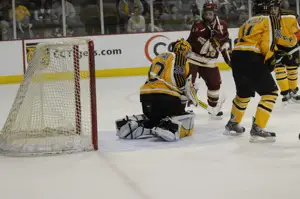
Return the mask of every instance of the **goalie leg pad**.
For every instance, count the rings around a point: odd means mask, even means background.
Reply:
[[[138,139],[142,137],[151,135],[151,130],[146,128],[144,128],[143,123],[148,120],[145,115],[135,115],[131,116],[126,116],[125,118],[117,120],[116,122],[117,136],[122,139]]]
[[[139,123],[143,123],[149,119],[143,114],[139,114],[141,115],[126,116],[126,117],[115,121],[117,133],[119,131],[121,127],[125,125],[128,121],[137,121]]]
[[[122,139],[138,139],[146,137],[151,136],[151,129],[144,128],[144,126],[139,124],[138,122],[134,121],[129,121],[124,125],[122,126],[117,134],[118,137]]]
[[[175,116],[171,118],[174,122],[174,120],[180,122],[181,124],[179,131],[180,138],[186,137],[187,136],[191,136],[193,134],[194,130],[194,122],[195,114],[192,112],[190,112],[184,115],[176,116]]]
[[[194,131],[194,122],[195,114],[193,113],[189,113],[185,115],[176,116],[172,116],[174,117],[164,119],[161,124],[157,127],[152,128],[154,134],[163,139],[170,142],[179,140],[179,138],[181,138],[192,135]]]

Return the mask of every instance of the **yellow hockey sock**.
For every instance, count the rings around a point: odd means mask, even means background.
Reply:
[[[293,90],[297,88],[298,86],[298,67],[296,66],[287,66],[287,76],[288,80],[289,88]]]
[[[275,70],[274,70],[277,82],[281,91],[282,96],[283,95],[286,95],[288,92],[290,88],[289,86],[289,82],[287,76],[286,67],[283,65],[280,65],[276,66]]]
[[[238,96],[237,96],[233,99],[233,103],[231,113],[231,119],[235,122],[239,123],[241,122],[244,115],[244,113],[247,107],[250,100],[250,98],[242,98]]]
[[[262,128],[265,128],[267,124],[274,106],[276,102],[276,100],[278,96],[278,91],[275,91],[271,93],[266,95],[263,95],[262,94],[261,99],[258,105],[255,118],[256,118],[255,123],[257,125]]]

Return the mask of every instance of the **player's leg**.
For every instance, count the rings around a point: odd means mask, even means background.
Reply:
[[[168,95],[155,95],[155,99],[151,102],[147,101],[143,104],[143,112],[150,120],[143,124],[145,128],[152,128],[152,134],[153,134],[167,141],[175,141],[182,137],[188,136],[192,134],[193,130],[194,122],[194,114],[185,112],[185,105],[181,103],[180,98]]]
[[[282,60],[280,65],[275,67],[275,74],[277,82],[281,92],[280,93],[282,96],[282,100],[285,104],[289,102],[290,98],[291,99],[295,102],[300,102],[300,95],[298,92],[298,63],[299,55],[298,53],[294,53],[292,57],[284,57]],[[288,52],[294,48],[287,48],[279,46],[279,49]]]
[[[141,99],[143,112],[144,114],[149,120],[144,123],[145,128],[152,128],[158,126],[161,122],[161,120],[175,115],[179,115],[185,112],[185,104],[181,104],[181,98],[170,95],[164,94],[149,94],[145,95],[141,95]]]
[[[300,95],[298,85],[298,77],[299,53],[294,53],[292,59],[290,59],[286,60],[287,75],[288,83],[290,91],[291,99],[295,102],[300,103]]]
[[[250,141],[256,141],[259,137],[264,138],[271,141],[275,141],[275,133],[264,130],[268,122],[275,104],[278,97],[278,88],[274,79],[271,73],[268,68],[264,65],[262,60],[261,65],[256,65],[255,69],[257,74],[253,74],[251,81],[255,90],[261,97],[256,112],[252,127],[250,133],[252,137]]]
[[[153,94],[148,94],[146,95],[141,95],[141,100],[143,115],[130,116],[130,117],[127,116],[124,118],[116,121],[117,131],[117,137],[124,139],[136,139],[143,138],[146,136],[150,136],[154,134],[151,129],[160,125],[163,119],[167,118],[166,117],[178,114],[177,111],[179,108],[179,102],[181,106],[179,98],[167,95]]]
[[[212,68],[202,67],[202,69],[200,73],[201,77],[202,77],[206,84],[208,89],[207,92],[207,100],[208,104],[212,107],[214,107],[218,104],[219,96],[219,92],[221,84],[221,78],[220,73],[218,67]]]
[[[131,117],[126,116],[126,117],[116,121],[117,136],[122,139],[136,139],[152,136],[152,128],[160,124],[161,120],[167,116],[170,108],[168,102],[170,98],[172,99],[177,97],[170,97],[168,95],[156,94],[146,94],[140,96],[143,111],[143,115],[129,116]]]
[[[287,75],[286,66],[283,64],[279,64],[281,65],[277,65],[274,70],[276,79],[277,82],[281,92],[280,93],[282,96],[282,101],[283,103],[287,103],[289,101],[290,97],[290,92],[289,83]]]
[[[235,84],[236,88],[236,95],[232,102],[231,116],[228,122],[225,127],[225,133],[228,134],[235,133],[238,135],[245,132],[245,128],[240,125],[244,116],[244,114],[247,108],[251,98],[255,96],[255,92],[253,88],[250,80],[248,74],[251,69],[253,63],[249,62],[245,62],[244,60],[251,60],[252,54],[236,51],[232,54],[232,71]]]
[[[192,77],[192,83],[195,84],[197,77],[199,73],[199,66],[192,63],[189,63],[189,75],[193,76]]]
[[[213,113],[216,106],[218,105],[220,92],[221,80],[220,72],[218,67],[212,68],[205,67],[201,67],[201,70],[199,71],[200,75],[203,79],[205,82],[207,86],[207,100],[209,107],[209,112],[217,116],[222,116],[223,114],[223,112],[221,111],[217,113]]]

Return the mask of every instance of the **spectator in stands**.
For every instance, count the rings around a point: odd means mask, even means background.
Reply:
[[[217,13],[219,17],[227,22],[229,27],[231,28],[235,28],[242,24],[244,22],[239,20],[240,15],[244,13],[242,12],[246,12],[248,11],[243,11],[243,9],[247,5],[243,4],[243,1],[238,2],[237,0],[219,0],[218,9]],[[239,10],[241,7],[241,11]]]
[[[283,0],[281,6],[283,9],[290,9],[290,4],[288,0]]]
[[[163,24],[163,29],[166,30],[170,31],[173,30],[183,30],[184,28],[184,19],[183,15],[178,12],[178,9],[175,4],[170,4],[169,7],[169,11],[164,12],[161,17],[164,25]]]
[[[31,15],[27,7],[23,6],[24,5],[20,5],[16,7],[16,16],[17,32],[18,38],[23,38],[21,39],[28,38],[33,38],[34,36],[33,32],[32,31],[32,23],[30,23],[30,17]],[[12,9],[11,11],[11,17],[12,15]]]
[[[37,30],[36,33],[35,37],[41,38],[40,37],[44,38],[51,37],[51,27],[52,23],[51,16],[52,0],[37,0],[35,6],[36,4],[34,11],[34,16],[33,21],[34,29]]]
[[[145,18],[146,30],[146,31],[150,31],[152,30],[148,28],[150,28],[151,21],[150,6],[149,1],[151,0],[141,0],[141,2],[143,6],[143,12],[141,13],[144,18]]]
[[[158,7],[154,7],[153,14],[154,12],[154,30],[155,32],[159,32],[163,31],[161,17],[161,11]],[[149,26],[149,31],[151,31],[151,26]]]
[[[138,5],[135,5],[133,14],[130,18],[128,22],[127,31],[128,32],[130,33],[135,32],[145,32],[146,28],[145,19],[141,14],[141,10],[140,10]]]
[[[185,25],[184,28],[186,30],[190,30],[193,24],[196,20],[201,20],[200,10],[197,5],[196,3],[195,3],[191,5],[190,12],[186,15],[184,17],[185,22],[184,25]]]
[[[113,34],[117,33],[118,16],[117,9],[114,5],[110,4],[104,4],[104,22],[105,34]]]
[[[135,6],[139,6],[138,7],[141,13],[143,13],[144,9],[142,4],[140,0],[117,0],[117,4],[119,21],[119,25],[120,33],[122,33],[126,32],[127,28],[127,24],[130,17],[133,12]]]
[[[76,11],[74,7],[70,2],[66,1],[65,2],[65,11],[67,30],[67,35],[71,37],[74,31],[72,27],[76,25]],[[62,9],[61,0],[54,0],[54,4],[52,5],[52,9],[51,16],[53,23],[60,27],[62,26]],[[62,36],[62,32],[61,28],[56,28],[55,31],[55,36]]]
[[[12,30],[11,26],[12,22],[9,12],[10,14],[11,8],[12,10],[11,1],[9,0],[2,0],[2,2],[0,4],[0,22],[1,36],[1,40],[7,40],[12,38]]]
[[[91,0],[83,3],[81,5],[80,18],[81,22],[84,24],[85,30],[88,35],[92,35],[101,34],[101,29],[100,14],[99,1],[95,0]]]

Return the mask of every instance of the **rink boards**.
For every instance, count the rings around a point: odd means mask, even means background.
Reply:
[[[189,31],[179,31],[175,32],[143,33],[132,34],[112,35],[105,35],[82,37],[77,38],[91,39],[94,41],[95,51],[94,50],[96,75],[98,77],[108,77],[129,76],[142,75],[146,74],[152,59],[158,54],[167,50],[170,43],[180,38],[187,38],[189,34]],[[39,39],[25,40],[5,41],[1,42],[0,49],[1,62],[0,73],[0,84],[19,83],[22,79],[28,64],[27,64],[34,52],[37,44],[43,42],[58,42],[73,39],[71,38],[56,38],[54,39]],[[80,70],[85,72],[88,68],[88,54],[86,48],[79,51],[80,65]],[[237,37],[238,29],[229,29],[231,47]],[[225,70],[229,69],[222,57],[218,57],[218,65],[221,70]],[[67,55],[60,51],[57,55],[60,59]]]

